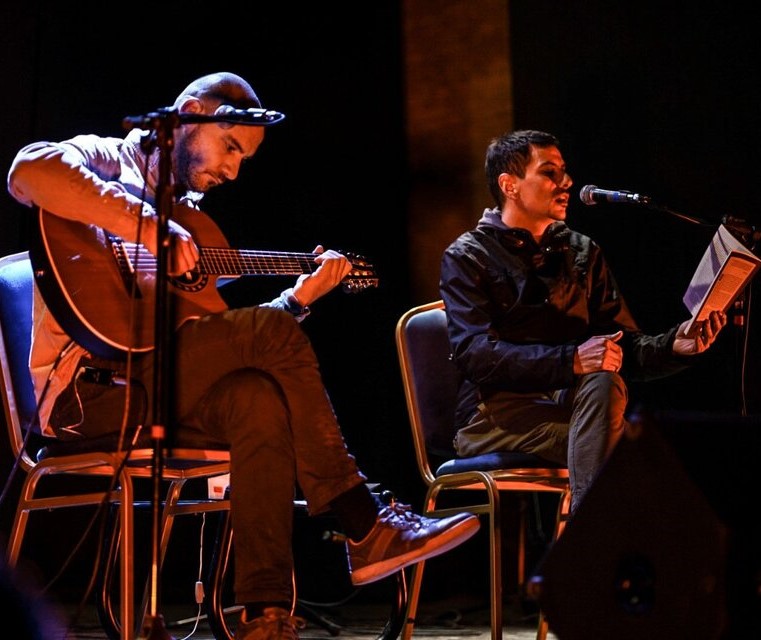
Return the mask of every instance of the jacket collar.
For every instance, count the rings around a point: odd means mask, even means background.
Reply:
[[[501,211],[497,208],[487,209],[483,211],[482,216],[477,224],[477,229],[482,230],[495,230],[499,232],[508,234],[525,242],[527,238],[531,238],[531,234],[526,229],[518,227],[510,227],[503,222],[501,218]],[[561,248],[566,245],[570,237],[571,231],[563,221],[556,221],[547,227],[541,239],[540,246],[544,247],[550,245],[556,248]]]

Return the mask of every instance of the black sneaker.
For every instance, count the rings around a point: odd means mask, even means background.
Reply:
[[[306,623],[303,618],[292,616],[287,610],[276,607],[268,607],[264,609],[263,615],[250,621],[245,621],[245,609],[237,626],[234,640],[298,640],[298,630],[303,629]]]
[[[347,551],[352,583],[357,586],[373,582],[390,575],[409,565],[441,554],[455,547],[470,538],[478,531],[480,524],[477,515],[463,513],[440,519],[423,517],[410,511],[410,506],[394,502],[381,510],[375,525],[364,539],[358,542],[347,540]]]

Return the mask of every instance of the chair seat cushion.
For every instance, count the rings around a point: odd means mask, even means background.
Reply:
[[[548,461],[533,454],[514,451],[494,452],[467,457],[449,459],[440,465],[435,472],[436,476],[460,472],[473,471],[489,471],[514,468],[564,468],[560,464]]]
[[[36,456],[38,461],[51,457],[97,452],[113,452],[117,450],[118,444],[118,434],[110,434],[98,437],[74,439],[67,439],[45,438],[45,444],[38,451]],[[208,438],[204,438],[202,434],[194,433],[191,438],[182,438],[183,442],[178,442],[176,446],[188,449],[197,449],[223,451],[228,449],[219,443]],[[154,444],[148,432],[139,437],[134,448],[138,449],[151,448]]]

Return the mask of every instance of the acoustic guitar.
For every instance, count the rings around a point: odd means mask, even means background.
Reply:
[[[30,257],[36,283],[45,302],[62,328],[78,343],[95,355],[111,359],[124,357],[128,350],[139,353],[153,350],[156,318],[157,260],[142,244],[129,243],[99,227],[69,220],[40,208],[38,218],[38,232],[30,247]],[[312,273],[318,266],[314,261],[316,254],[231,248],[216,223],[204,212],[182,205],[175,205],[172,218],[191,232],[200,249],[200,258],[194,270],[180,277],[169,277],[167,286],[177,327],[191,318],[225,310],[227,306],[217,289],[217,279],[244,276],[298,275]],[[359,255],[344,253],[352,264],[352,269],[341,284],[343,291],[353,293],[378,286],[378,279],[371,264]]]

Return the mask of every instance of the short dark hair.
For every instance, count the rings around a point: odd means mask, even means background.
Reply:
[[[491,140],[486,153],[485,168],[488,188],[497,205],[501,207],[504,202],[504,195],[501,191],[498,182],[499,175],[503,173],[509,173],[523,178],[530,159],[532,146],[543,148],[554,146],[559,147],[561,142],[552,134],[536,130],[518,130],[505,133]]]

